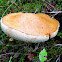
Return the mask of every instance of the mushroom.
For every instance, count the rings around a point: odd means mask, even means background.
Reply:
[[[35,13],[25,13],[19,12],[17,13],[11,13],[5,16],[1,19],[1,25],[2,31],[11,37],[17,40],[22,40],[22,41],[35,43],[44,42],[48,40],[50,39],[48,38],[52,38],[56,36],[58,32],[60,24],[59,23],[56,19],[52,18],[45,14],[41,13],[33,14]]]

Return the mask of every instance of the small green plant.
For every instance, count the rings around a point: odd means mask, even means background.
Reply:
[[[47,53],[45,49],[43,49],[39,54],[39,58],[41,62],[43,62],[47,60]]]
[[[11,55],[9,62],[11,62],[11,60],[13,57]]]
[[[59,36],[62,40],[62,33],[60,32],[58,32],[57,36]]]

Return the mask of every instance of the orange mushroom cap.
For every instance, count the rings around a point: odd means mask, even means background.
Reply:
[[[50,36],[51,38],[55,37],[58,31],[60,23],[59,25],[59,23],[56,19],[52,18],[45,14],[41,13],[33,14],[35,13],[24,13],[21,12],[17,13],[11,13],[3,17],[1,21],[1,26],[3,31],[11,37],[12,37],[18,40],[21,40],[29,42],[34,42],[32,43],[37,42],[35,43],[47,41],[49,38]]]

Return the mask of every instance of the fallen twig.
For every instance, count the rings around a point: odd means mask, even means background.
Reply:
[[[50,12],[46,12],[46,13],[50,13],[55,14],[51,17],[54,18],[58,13],[62,13],[62,11],[54,11]]]
[[[54,8],[56,7],[50,4],[46,1],[44,2],[49,5],[53,8],[58,11],[58,9],[56,8]]]
[[[6,55],[13,54],[11,55],[17,54],[28,55],[28,54],[19,53],[9,52],[11,53],[1,54],[0,57],[1,59],[1,56]]]
[[[55,44],[52,46],[62,46],[62,44]]]
[[[11,1],[11,3],[15,5],[19,8],[19,7],[16,3]]]
[[[60,54],[56,61],[57,62],[59,61],[60,62]]]
[[[6,46],[16,47],[20,46],[24,46],[26,44],[22,44],[14,45],[10,45],[2,44]]]
[[[62,13],[62,11],[53,11],[51,12],[45,12],[48,13]]]

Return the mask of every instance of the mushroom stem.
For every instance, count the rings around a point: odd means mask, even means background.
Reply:
[[[42,42],[42,45],[44,49],[45,47],[44,46],[44,42]]]
[[[50,39],[50,32],[49,34],[49,41]]]

